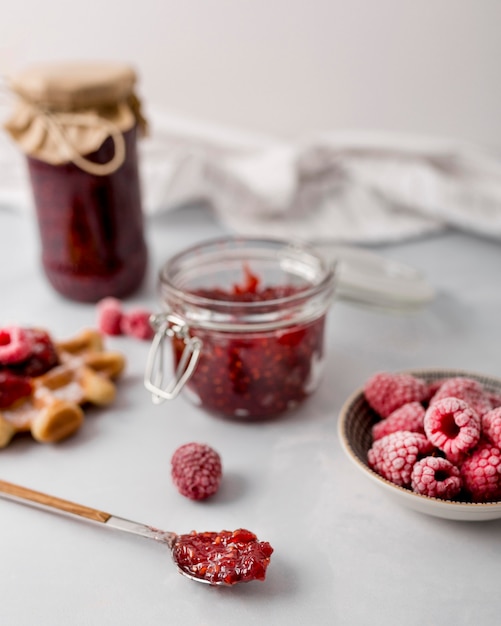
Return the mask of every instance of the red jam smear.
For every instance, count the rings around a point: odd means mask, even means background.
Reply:
[[[9,407],[22,398],[28,397],[31,395],[33,388],[31,380],[26,377],[17,375],[7,370],[0,371],[0,409],[4,409]]]
[[[175,560],[181,569],[191,576],[205,580],[212,584],[224,584],[228,585],[255,580],[264,580],[273,549],[268,542],[259,541],[254,533],[245,529],[231,531],[192,533],[178,536],[174,547],[173,554]]]
[[[73,164],[53,165],[28,156],[28,166],[35,203],[42,246],[42,264],[49,281],[58,292],[71,299],[86,302],[95,302],[107,296],[124,297],[133,292],[142,282],[147,267],[147,251],[143,233],[143,219],[141,205],[136,142],[136,127],[124,133],[127,155],[124,163],[114,173],[104,176],[91,175]],[[86,158],[100,164],[110,161],[114,153],[113,141],[109,137],[97,151]]]
[[[212,330],[196,329],[196,336],[203,341],[203,347],[196,369],[186,385],[198,397],[203,408],[209,411],[229,416],[263,418],[279,415],[301,403],[312,391],[308,384],[311,378],[315,361],[323,359],[325,315],[312,321],[265,332],[227,333]],[[246,268],[243,285],[235,285],[227,291],[220,289],[199,289],[193,294],[215,300],[235,302],[265,302],[300,293],[304,288],[288,285],[260,287],[260,281]],[[175,338],[173,342],[176,366],[180,361],[184,348],[184,341]]]

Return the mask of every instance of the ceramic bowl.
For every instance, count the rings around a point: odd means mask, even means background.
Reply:
[[[349,459],[362,471],[364,475],[390,497],[400,504],[422,513],[448,519],[466,521],[481,521],[501,518],[501,501],[485,503],[475,503],[443,500],[414,493],[409,489],[398,486],[383,478],[369,468],[367,461],[367,453],[372,443],[371,428],[378,418],[365,400],[363,390],[359,388],[345,403],[341,410],[338,428],[342,446]],[[429,382],[440,379],[461,376],[475,379],[482,383],[489,392],[501,395],[501,380],[491,377],[461,370],[445,370],[429,369],[406,372],[424,379]]]

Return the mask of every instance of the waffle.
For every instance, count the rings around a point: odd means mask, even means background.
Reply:
[[[125,366],[125,358],[121,353],[105,350],[101,334],[97,330],[87,329],[66,341],[53,341],[59,358],[59,364],[48,370],[45,374],[31,378],[32,386],[31,395],[20,399],[10,406],[0,411],[0,448],[6,447],[17,433],[30,433],[37,442],[52,443],[60,441],[75,433],[81,426],[84,420],[84,408],[88,405],[106,406],[114,401],[116,394],[115,379],[120,376]]]

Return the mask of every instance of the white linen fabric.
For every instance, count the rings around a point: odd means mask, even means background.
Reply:
[[[147,107],[146,112],[151,127],[150,136],[140,142],[140,157],[145,213],[151,215],[181,207],[188,203],[205,202],[230,229],[241,234],[365,244],[398,241],[435,232],[451,227],[494,238],[501,238],[501,159],[484,148],[458,140],[375,132],[329,132],[312,135],[297,141],[287,141],[192,120]],[[22,156],[5,132],[0,135],[0,208],[31,209],[32,201]]]

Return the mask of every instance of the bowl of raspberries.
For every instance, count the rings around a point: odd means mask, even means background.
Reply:
[[[339,432],[342,446],[349,459],[371,479],[402,504],[422,513],[453,520],[478,521],[501,518],[501,380],[495,378],[461,370],[431,369],[400,372],[381,371],[374,374],[344,403],[339,420]]]

